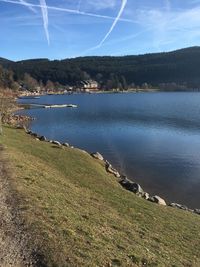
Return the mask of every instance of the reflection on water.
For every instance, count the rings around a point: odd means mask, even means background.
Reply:
[[[63,142],[66,141],[76,146],[91,151],[99,151],[118,169],[132,179],[140,183],[144,189],[152,194],[159,194],[169,201],[175,201],[193,207],[200,207],[200,196],[199,192],[200,188],[200,93],[139,93],[137,94],[104,94],[92,95],[88,94],[82,95],[46,96],[32,100],[19,100],[28,103],[53,104],[70,103],[79,105],[77,109],[37,109],[26,111],[28,114],[37,118],[37,120],[32,122],[32,129],[37,132],[46,136],[51,139],[56,139]]]

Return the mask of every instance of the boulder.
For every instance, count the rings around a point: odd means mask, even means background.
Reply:
[[[144,192],[140,185],[136,183],[129,180],[129,179],[126,178],[122,180],[121,179],[120,183],[124,188],[142,197],[143,197],[144,194],[148,194]]]
[[[122,176],[122,179],[118,182],[124,187],[126,187],[128,183],[132,183],[133,182],[129,180],[126,176]]]
[[[61,143],[57,141],[52,141],[52,145],[53,144],[60,146],[61,146]]]
[[[23,128],[26,133],[28,133],[27,127],[24,125],[23,124]]]
[[[114,174],[116,178],[120,178],[121,177],[119,172],[117,170]]]
[[[42,136],[38,139],[41,141],[47,141],[47,138],[44,136]]]
[[[187,206],[176,203],[171,203],[169,206],[176,208],[178,208],[184,210],[189,211],[189,208]]]
[[[143,196],[144,192],[140,185],[136,183],[132,183],[131,187],[131,191],[138,195]]]
[[[68,147],[71,146],[67,143],[66,143],[61,144],[65,147]]]
[[[94,152],[96,153],[92,153],[91,156],[96,159],[103,161],[104,159],[102,155],[98,152]]]
[[[172,203],[168,205],[175,208],[181,208],[181,205],[177,203]]]
[[[118,171],[115,169],[110,165],[109,165],[107,166],[106,167],[106,171],[114,175],[115,175],[116,178],[120,178],[121,177]]]
[[[105,160],[105,165],[107,168],[110,164],[111,165],[108,160]]]
[[[16,129],[23,129],[23,126],[18,124],[16,127]]]
[[[194,212],[195,213],[199,215],[200,215],[200,209],[195,209]]]
[[[145,192],[143,192],[142,197],[143,198],[147,200],[148,200],[150,196],[149,197],[149,193]]]
[[[165,200],[158,196],[152,196],[154,197],[150,197],[148,200],[152,202],[156,203],[160,205],[166,206],[166,204]]]
[[[31,132],[30,135],[34,137],[38,137],[37,133]]]

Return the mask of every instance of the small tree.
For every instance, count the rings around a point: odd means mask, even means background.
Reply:
[[[8,122],[9,119],[12,111],[15,105],[14,96],[12,91],[7,89],[4,89],[0,88],[0,134],[2,134],[2,124]]]
[[[46,91],[53,91],[55,87],[53,82],[50,80],[49,79],[46,83]]]
[[[28,91],[32,91],[32,92],[38,87],[38,83],[37,80],[32,77],[27,73],[25,73],[24,76],[24,84],[26,88]]]

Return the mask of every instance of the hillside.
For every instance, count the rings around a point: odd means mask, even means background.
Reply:
[[[17,204],[27,229],[31,233],[32,241],[30,245],[40,252],[40,259],[44,266],[62,267],[89,266],[195,266],[200,266],[200,216],[168,207],[160,206],[144,200],[123,189],[112,175],[108,175],[100,162],[88,155],[77,149],[67,148],[62,149],[49,143],[38,141],[21,131],[4,126],[4,134],[0,139],[5,149],[11,170],[14,176],[9,182],[18,199]]]
[[[129,86],[152,86],[170,90],[177,89],[193,89],[200,88],[200,47],[192,47],[170,52],[149,54],[133,56],[111,57],[106,56],[102,57],[93,56],[89,57],[82,57],[71,59],[59,60],[37,59],[25,60],[16,62],[8,61],[4,59],[0,59],[0,64],[5,67],[14,70],[16,80],[23,80],[24,74],[28,73],[39,82],[41,80],[44,84],[49,80],[53,82],[57,82],[63,85],[75,85],[78,81],[90,78],[97,80],[103,89],[104,88],[109,89],[119,87],[125,89]]]

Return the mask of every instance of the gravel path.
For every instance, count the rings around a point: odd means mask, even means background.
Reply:
[[[15,206],[15,201],[12,195],[12,192],[9,185],[9,180],[11,176],[10,172],[8,168],[8,165],[5,159],[5,152],[3,149],[2,145],[0,145],[0,267],[28,267],[35,266],[34,261],[30,255],[32,254],[31,250],[28,250],[28,237],[23,230],[23,224],[20,218],[20,213]]]

